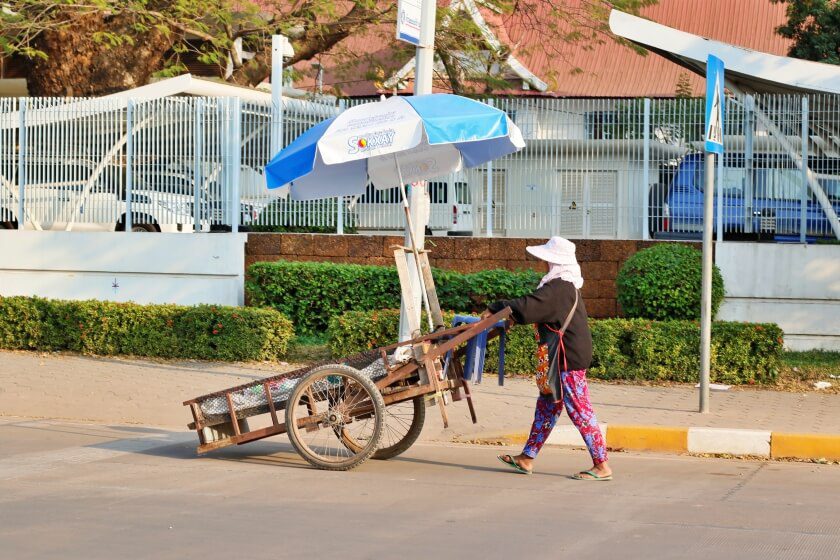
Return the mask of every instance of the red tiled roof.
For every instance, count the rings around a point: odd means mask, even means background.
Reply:
[[[482,15],[500,40],[511,47],[515,56],[533,73],[549,84],[549,91],[541,95],[577,97],[673,97],[680,74],[687,73],[694,94],[703,95],[705,86],[703,80],[685,69],[654,54],[643,56],[610,40],[598,45],[570,45],[551,53],[533,43],[546,39],[536,35],[522,17],[498,15],[482,8]],[[764,0],[660,0],[659,4],[643,10],[642,15],[659,23],[694,34],[772,54],[785,55],[791,42],[775,34],[775,28],[784,22],[785,6]],[[394,39],[394,24],[370,27],[364,34],[351,36],[322,57],[325,90],[336,84],[344,95],[357,96],[377,95],[380,91],[365,74],[379,65],[387,77],[410,59],[411,53],[407,45]],[[296,87],[315,89],[314,74],[308,61],[298,64],[296,69],[309,76],[296,82]],[[341,58],[348,55],[356,60],[356,65],[349,65]],[[518,90],[508,93],[536,95],[541,92]],[[439,0],[439,4],[449,4],[444,0]],[[579,0],[565,0],[569,3]]]
[[[554,95],[578,97],[648,96],[653,97],[669,97],[674,96],[677,82],[685,69],[654,54],[642,56],[612,41],[608,41],[589,50],[579,46],[564,52],[565,61],[558,56],[550,57],[541,48],[528,53],[528,28],[513,17],[503,22],[513,44],[523,43],[524,48],[518,58],[533,72],[547,81],[552,72],[556,74],[556,82],[550,89]],[[775,34],[775,28],[785,21],[785,6],[764,0],[660,0],[659,4],[643,10],[642,15],[661,24],[704,37],[776,55],[786,55],[791,42]],[[705,82],[697,75],[689,73],[694,95],[704,95]],[[572,75],[573,68],[580,68],[583,72]]]

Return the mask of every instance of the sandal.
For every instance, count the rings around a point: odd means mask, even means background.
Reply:
[[[531,475],[532,471],[524,468],[519,465],[512,456],[508,454],[509,455],[500,455],[496,457],[503,463],[511,467],[516,471],[522,474]]]
[[[609,481],[613,480],[612,474],[604,476],[599,476],[590,470],[582,471],[574,475],[572,478],[576,480],[589,481]]]

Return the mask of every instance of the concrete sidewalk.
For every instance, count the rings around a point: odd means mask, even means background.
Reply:
[[[840,460],[840,395],[815,392],[793,393],[768,390],[734,388],[728,391],[711,393],[711,413],[698,414],[698,390],[688,386],[651,387],[590,382],[592,402],[610,448],[686,453],[744,455],[766,457]],[[510,444],[525,442],[532,418],[536,391],[530,379],[507,379],[504,387],[497,386],[495,377],[488,377],[478,390],[479,424],[474,427],[466,423],[454,426],[459,433],[455,440],[474,443]],[[580,446],[583,442],[576,429],[564,417],[548,439],[547,444]],[[497,426],[517,427],[499,430]]]
[[[219,364],[199,362],[161,362],[22,352],[0,352],[0,415],[124,424],[129,423],[184,429],[192,417],[181,403],[188,398],[289,370],[296,366]],[[711,395],[711,414],[697,414],[697,390],[691,387],[647,387],[593,382],[590,389],[594,407],[601,423],[607,426],[607,440],[610,447],[759,455],[763,453],[739,450],[762,450],[766,439],[768,455],[773,434],[820,434],[816,451],[806,445],[805,458],[840,458],[840,418],[840,394],[794,393],[740,388]],[[433,441],[515,442],[523,438],[532,422],[536,389],[530,379],[507,379],[504,387],[498,387],[495,376],[486,376],[483,384],[474,387],[478,424],[471,424],[465,402],[447,407],[451,426],[444,430],[438,408],[429,408],[422,440]],[[561,420],[550,443],[579,445],[579,437],[566,418]],[[725,450],[732,438],[740,442],[729,451]],[[733,430],[751,430],[753,434],[729,433]],[[799,456],[796,447],[788,456]],[[703,431],[706,427],[724,431]]]

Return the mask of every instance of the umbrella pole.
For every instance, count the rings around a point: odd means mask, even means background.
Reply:
[[[407,225],[409,232],[409,238],[411,242],[411,249],[415,259],[415,265],[420,285],[421,294],[424,307],[426,311],[431,333],[434,329],[434,325],[423,275],[420,269],[421,263],[419,251],[416,244],[414,230],[409,207],[407,195],[401,172],[401,169],[395,152],[394,158],[400,185],[400,190],[403,201],[403,206]]]

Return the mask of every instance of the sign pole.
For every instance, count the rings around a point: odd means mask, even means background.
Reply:
[[[416,45],[414,95],[432,94],[436,5],[436,0],[400,0],[398,4],[397,38]],[[429,202],[425,182],[417,182],[411,186],[409,193],[409,209],[411,222],[414,226],[414,242],[418,251],[423,251],[425,240],[425,230],[429,215]],[[409,271],[412,286],[417,289],[411,290],[415,300],[413,308],[418,315],[416,324],[421,324],[419,315],[422,308],[422,299],[419,266],[412,254],[408,253]],[[414,336],[410,331],[405,302],[401,302],[400,341],[408,340]],[[406,246],[412,246],[409,226],[406,224],[405,241]]]
[[[270,144],[271,157],[275,156],[283,146],[282,138],[283,112],[282,94],[283,80],[283,59],[285,47],[285,37],[281,35],[272,35],[272,41],[271,94],[272,110]]]
[[[713,206],[713,197],[715,177],[715,152],[706,152],[705,157],[704,221],[702,252],[701,326],[700,381],[700,413],[709,413],[710,357],[711,329],[711,286],[713,263],[712,255],[713,251],[712,240]]]
[[[706,104],[705,166],[704,211],[702,257],[701,322],[699,411],[704,414],[709,412],[711,354],[712,293],[713,257],[714,190],[715,182],[715,155],[723,157],[723,102],[724,66],[722,61],[711,55],[707,59],[706,72],[707,89]]]

